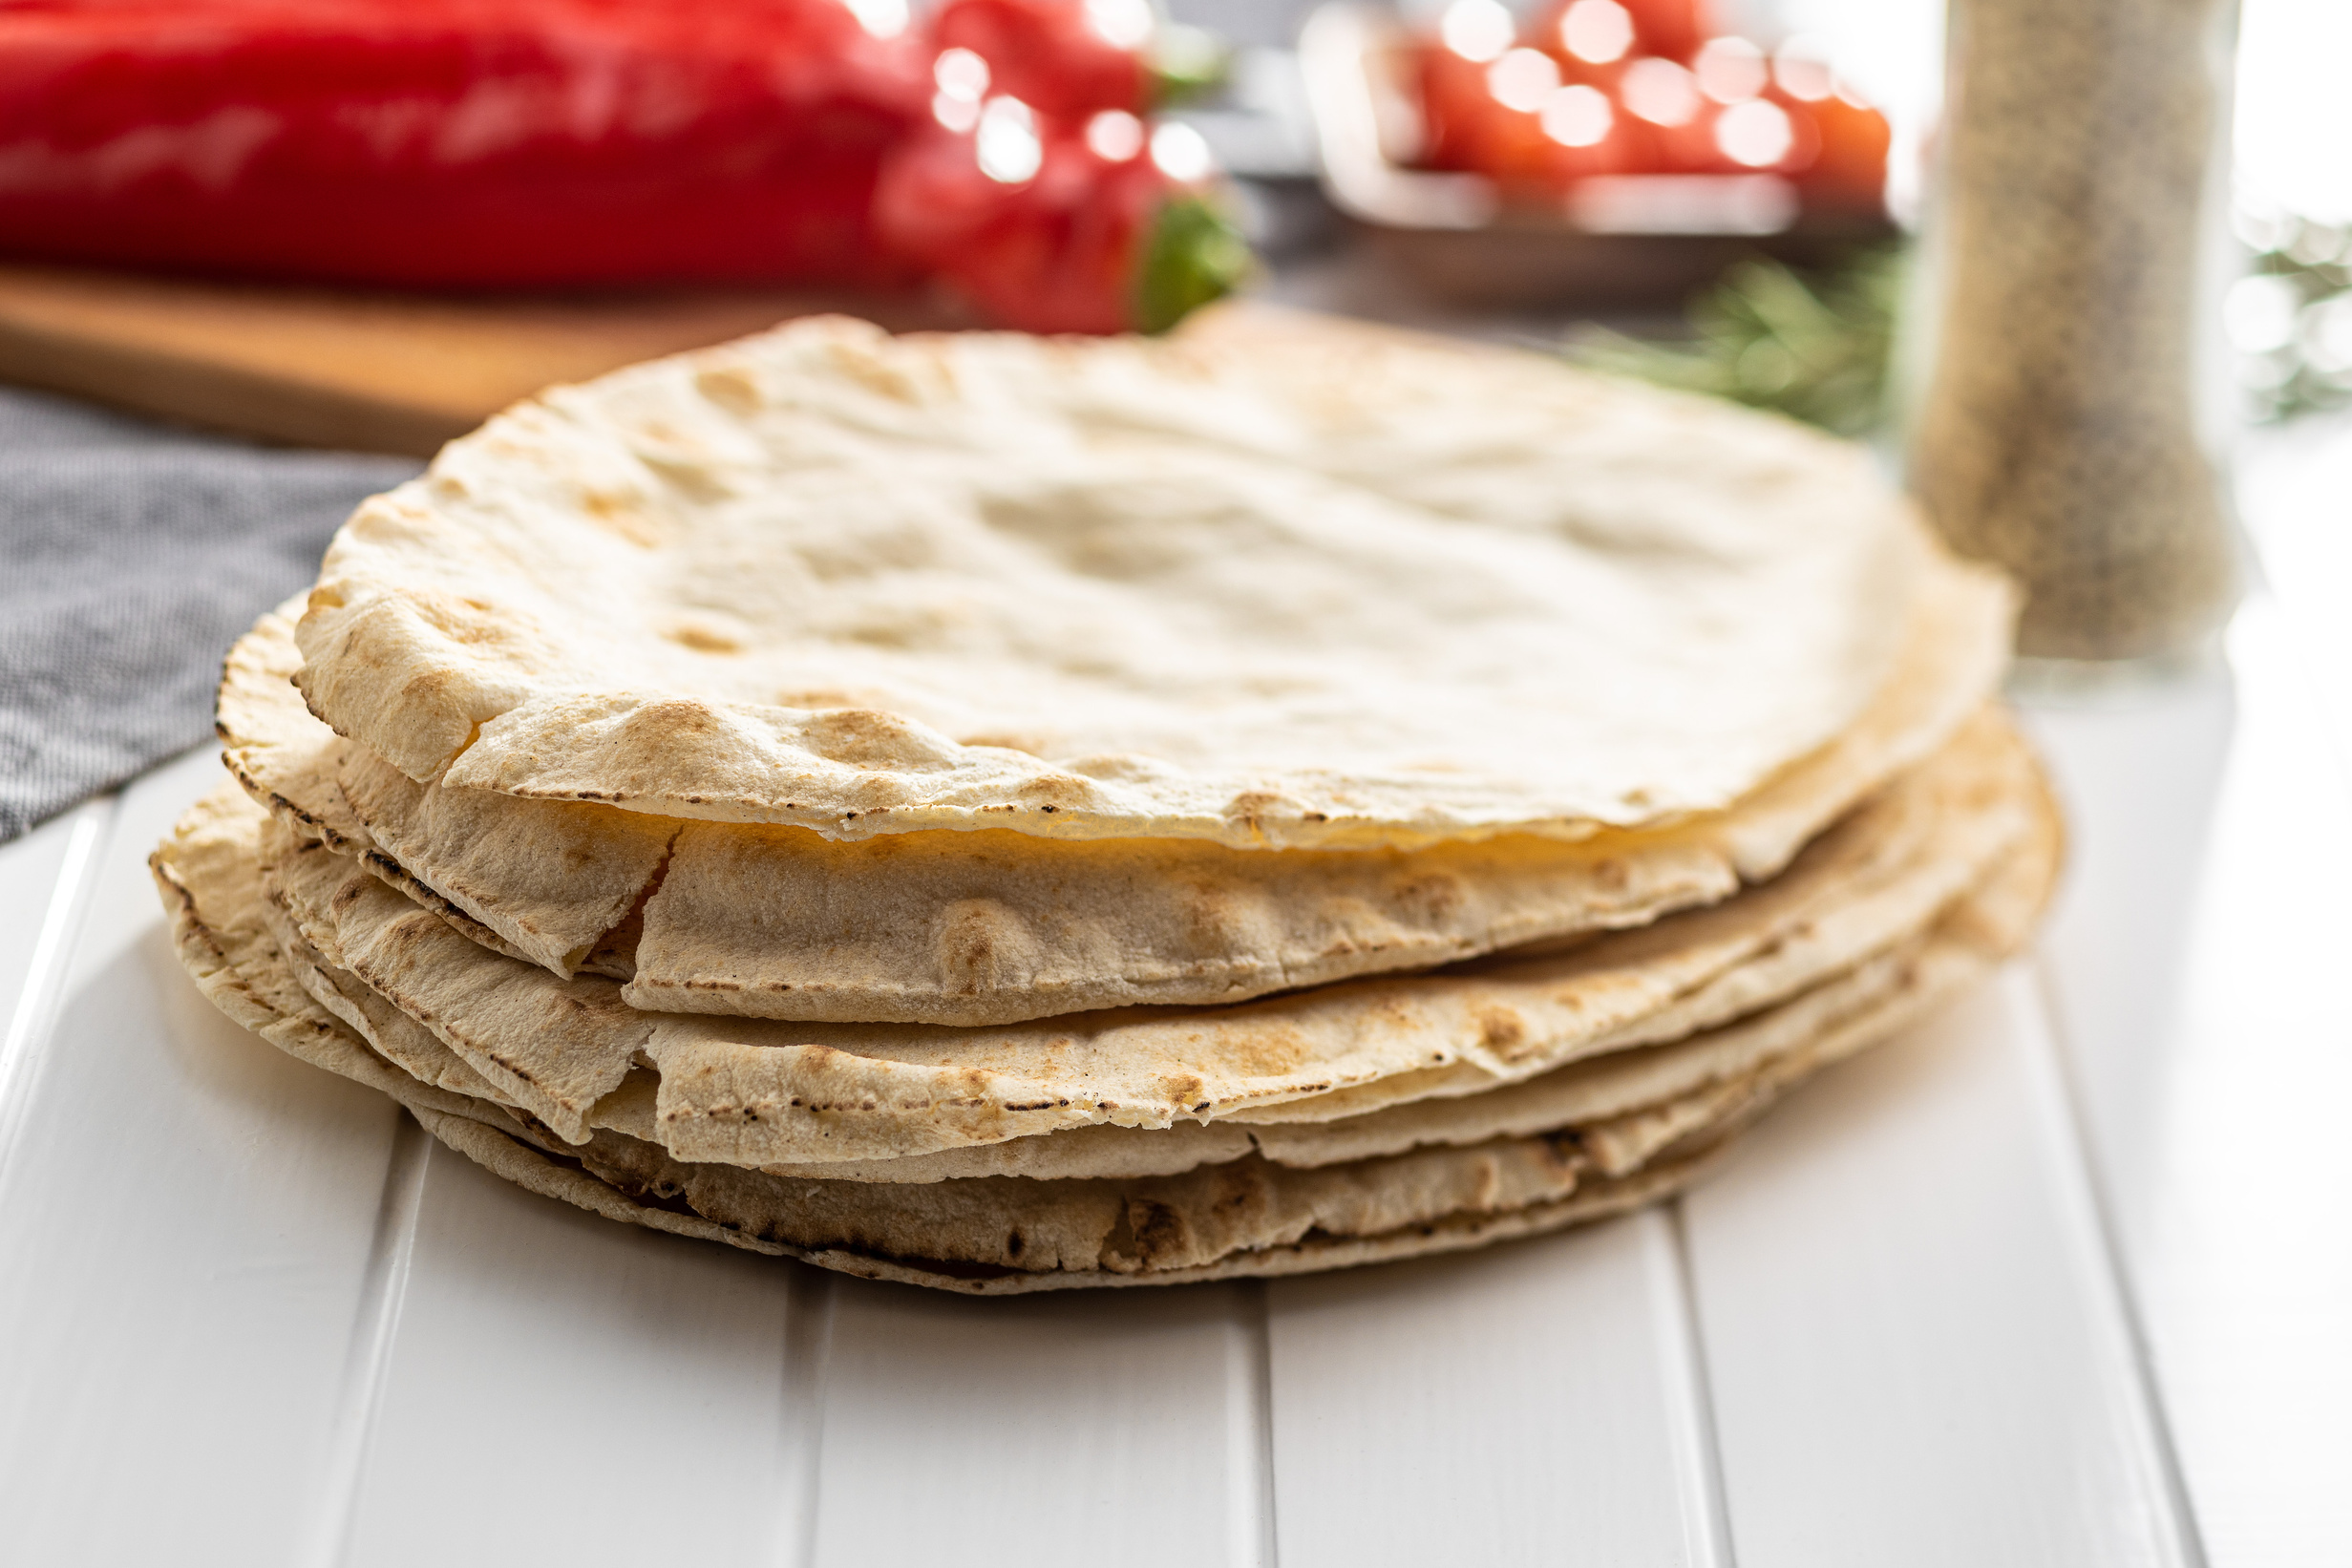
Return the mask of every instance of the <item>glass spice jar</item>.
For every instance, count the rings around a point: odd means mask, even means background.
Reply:
[[[2238,592],[2237,539],[2223,488],[2228,377],[2217,356],[2219,294],[2229,280],[2226,136],[2235,0],[1951,0],[1949,87],[1929,239],[1927,374],[1909,434],[1908,483],[1958,551],[2006,567],[2025,590],[2019,653],[2051,661],[2164,660],[2198,647],[2224,620]]]

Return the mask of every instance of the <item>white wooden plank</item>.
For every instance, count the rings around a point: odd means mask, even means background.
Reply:
[[[2352,793],[2306,672],[2340,624],[2312,637],[2257,597],[2232,631],[2235,696],[2218,680],[2160,692],[2106,710],[2042,714],[2036,726],[2076,810],[2074,882],[2047,941],[2049,985],[2082,1090],[2093,1147],[2185,1479],[2216,1564],[2352,1562],[2352,1250],[2341,1241],[2352,1193],[2352,1144],[2343,1135],[2343,1108],[2352,1101],[2352,991],[2341,981],[2352,939]],[[2334,672],[2352,694],[2352,668]]]
[[[2057,981],[2063,1033],[2095,1154],[2106,1157],[2109,1189],[2119,1193],[2137,1184],[2144,1171],[2112,1164],[2117,1157],[2136,1159],[2165,1088],[2162,1058],[2176,1031],[2187,952],[2212,857],[2214,815],[2238,720],[2235,680],[2218,666],[2184,681],[2102,705],[2027,709],[2024,714],[2052,773],[2068,823],[2067,866],[2041,943],[2046,971]],[[2089,1016],[2102,1027],[2085,1030]]]
[[[1261,1481],[1257,1412],[1233,1408],[1250,1388],[1261,1295],[1249,1284],[979,1300],[841,1279],[834,1283],[814,1562],[820,1568],[893,1568],[940,1562],[1029,1568],[1117,1562],[1128,1568],[1262,1561]]]
[[[2345,612],[2352,604],[2352,411],[2343,411],[2248,434],[2239,466],[2241,512],[2257,549],[2264,581],[2262,596],[2283,607],[2298,683],[2327,725],[2337,761],[2352,770],[2352,615]]]
[[[781,1493],[816,1415],[786,1387],[785,1358],[796,1265],[614,1223],[520,1190],[429,1141],[406,1268],[343,1561],[359,1568],[444,1560],[454,1538],[469,1561],[694,1562],[711,1568],[788,1563],[803,1528]]]
[[[1440,1562],[1586,1565],[1714,1564],[1722,1562],[1704,1424],[1699,1422],[1671,1218],[1657,1210],[1587,1230],[1501,1246],[1487,1252],[1272,1284],[1269,1328],[1276,1511],[1282,1568]]]
[[[2099,1229],[2034,985],[2015,970],[1928,1028],[1834,1071],[1759,1126],[1725,1171],[1685,1199],[1689,1250],[1736,1556],[1743,1568],[1953,1568],[2181,1564],[2195,1561]]]
[[[52,1028],[28,1046],[24,1114],[0,1179],[0,1511],[11,1561],[282,1563],[297,1548],[337,1399],[395,1116],[383,1099],[293,1061],[222,1020],[185,979],[172,956],[143,858],[181,808],[219,775],[208,752],[161,770],[127,791],[99,856],[90,907],[71,957]]]

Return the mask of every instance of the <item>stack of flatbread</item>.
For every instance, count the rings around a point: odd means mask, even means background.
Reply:
[[[1857,451],[1769,417],[1585,375],[1536,356],[1236,308],[1157,341],[907,336],[828,318],[543,393],[446,449],[424,477],[360,507],[306,599],[265,618],[229,657],[218,716],[232,781],[195,807],[154,858],[184,964],[220,1007],[286,1050],[393,1095],[445,1144],[531,1189],[628,1221],[871,1276],[981,1293],[1298,1272],[1465,1247],[1607,1215],[1676,1189],[1776,1096],[1966,987],[2023,941],[2053,880],[2059,830],[2037,767],[1993,699],[2013,609],[2002,582],[1941,555]]]

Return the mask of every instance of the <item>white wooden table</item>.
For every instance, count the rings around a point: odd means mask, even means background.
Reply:
[[[1833,1074],[1769,1118],[1723,1173],[1681,1202],[1591,1230],[1451,1260],[1292,1282],[983,1303],[860,1282],[610,1224],[512,1189],[434,1145],[383,1100],[284,1057],[217,1017],[173,963],[143,857],[215,768],[201,751],[0,851],[0,1560],[12,1564],[1516,1564],[1900,1568],[2352,1564],[2352,443],[2323,431],[2275,446],[2248,489],[2272,583],[2239,617],[2225,671],[2102,707],[2033,714],[2074,816],[2070,881],[2040,950],[1939,1024]]]

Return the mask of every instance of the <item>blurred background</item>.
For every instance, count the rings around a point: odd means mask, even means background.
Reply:
[[[680,11],[625,0],[498,0],[467,7],[365,0],[0,0],[0,839],[201,736],[220,648],[264,605],[301,583],[349,506],[535,389],[835,307],[898,327],[995,325],[1058,332],[1160,328],[1224,291],[1506,342],[1783,413],[1857,439],[1888,435],[1917,367],[1946,78],[1941,0],[765,0]],[[2249,431],[2281,457],[2238,481],[2319,498],[2352,473],[2352,153],[2345,126],[2352,7],[2343,0],[2244,0],[2236,20],[2232,169],[2197,286],[2196,435],[2219,478]],[[2062,234],[2013,283],[2066,270]],[[2129,251],[2073,270],[2129,275]]]
[[[1944,85],[1945,8],[1937,0],[1718,0],[1711,16],[1726,32],[1821,60],[1890,123],[1885,201],[1895,229],[1883,244],[1857,244],[1812,266],[1781,267],[1760,246],[1677,298],[1626,299],[1600,289],[1552,300],[1546,307],[1468,303],[1394,264],[1314,187],[1312,120],[1297,73],[1299,32],[1316,7],[1288,0],[1175,0],[1175,15],[1231,38],[1240,49],[1228,104],[1197,116],[1241,179],[1253,240],[1272,262],[1272,292],[1318,307],[1531,342],[1563,342],[1604,363],[1778,408],[1854,434],[1874,425],[1903,254],[1919,222]],[[2242,0],[2239,13],[2231,221],[2247,276],[2228,287],[2224,309],[2238,412],[2250,422],[2273,422],[2352,401],[2352,129],[2343,74],[2352,59],[2352,7],[2336,0]],[[1409,0],[1396,13],[1412,32],[1437,35],[1446,7],[1438,0]],[[1582,327],[1594,323],[1681,353],[1648,353]],[[1231,103],[1296,128],[1285,134],[1233,109]]]
[[[308,47],[350,78],[347,102],[246,142],[184,152],[203,199],[192,206],[146,140],[215,136],[244,106],[177,101],[187,80],[220,80],[204,43],[174,54],[154,16],[382,17],[400,11],[351,0],[305,11],[230,0],[185,8],[23,0],[0,8],[0,378],[296,444],[423,454],[533,386],[743,331],[784,313],[835,304],[899,325],[989,323],[1055,331],[1159,326],[1233,286],[1299,305],[1561,350],[1588,363],[1778,409],[1851,435],[1879,427],[1912,242],[1928,211],[1944,81],[1945,13],[1939,0],[1166,0],[1156,21],[1143,0],[860,0],[831,18],[852,35],[739,41],[738,53],[900,50],[834,99],[889,97],[889,72],[926,77],[891,136],[923,144],[884,158],[871,245],[822,256],[800,236],[763,236],[769,259],[717,260],[773,173],[726,177],[681,140],[633,169],[611,137],[544,155],[422,161],[402,146],[434,128],[478,140],[474,99],[431,100],[434,39],[376,46],[384,67],[355,65],[359,34]],[[2339,0],[2243,0],[2235,111],[2234,282],[2221,304],[2236,413],[2273,422],[2352,399],[2352,164],[2341,120],[2352,9]],[[118,16],[151,74],[135,82],[25,75],[45,15]],[[477,13],[553,35],[600,17],[655,67],[674,65],[685,22],[628,36],[660,9],[587,0],[513,0]],[[815,113],[776,100],[704,106],[704,151],[775,114]],[[512,80],[593,95],[554,47],[505,68]],[[874,174],[801,179],[812,210],[866,204]],[[1019,91],[1046,104],[1024,120],[981,112]],[[1078,34],[1100,59],[1034,68]],[[321,152],[328,142],[364,110],[370,144]],[[220,285],[174,294],[123,275]],[[272,68],[240,63],[268,109]]]

